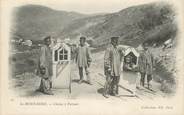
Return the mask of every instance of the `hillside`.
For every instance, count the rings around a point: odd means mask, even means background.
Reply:
[[[160,39],[162,42],[170,38],[170,34],[175,34],[177,30],[173,18],[174,20],[174,12],[172,12],[171,7],[167,4],[154,3],[152,4],[148,4],[130,7],[126,9],[124,9],[118,12],[110,14],[102,15],[80,19],[74,21],[66,27],[65,27],[63,31],[59,34],[61,38],[69,37],[73,39],[77,38],[81,34],[93,39],[94,40],[92,45],[95,47],[102,47],[102,45],[106,45],[108,41],[107,39],[111,37],[112,36],[120,36],[121,43],[133,46],[137,46],[138,45],[144,41],[151,40],[151,42],[157,39],[157,43]]]
[[[154,3],[150,4],[147,4],[129,7],[118,12],[107,14],[85,15],[73,12],[58,11],[43,6],[33,5],[28,5],[15,8],[14,12],[15,18],[14,25],[12,28],[12,33],[24,39],[40,40],[44,37],[42,36],[51,35],[57,38],[63,39],[66,38],[70,38],[73,40],[77,40],[80,35],[84,35],[88,37],[88,38],[92,40],[91,45],[94,47],[102,47],[106,45],[108,41],[107,39],[113,36],[120,36],[120,40],[122,44],[130,45],[135,47],[144,41],[149,40],[151,44],[157,43],[160,44],[170,38],[175,38],[176,33],[177,29],[174,20],[175,15],[171,8],[173,8],[169,5],[164,3]]]
[[[12,33],[16,35],[20,36],[24,39],[38,40],[42,39],[43,36],[50,35],[54,35],[61,31],[64,27],[65,25],[69,24],[73,20],[85,17],[87,16],[79,13],[73,12],[59,11],[51,9],[47,7],[36,5],[26,5],[24,6],[16,7],[14,10],[13,14],[14,16],[14,25],[12,28]]]

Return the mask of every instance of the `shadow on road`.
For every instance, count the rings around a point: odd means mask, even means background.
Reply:
[[[41,92],[36,90],[30,90],[32,91],[27,91],[25,95],[22,96],[28,97],[26,96],[30,97],[28,96],[32,97],[36,96],[45,95]]]
[[[78,83],[79,81],[79,79],[73,79],[72,82]]]
[[[135,95],[118,95],[120,96],[116,96],[119,97],[135,97]]]
[[[103,94],[104,88],[101,88],[97,90],[98,93]]]
[[[119,87],[133,94],[133,91],[130,90],[120,85],[119,86]]]

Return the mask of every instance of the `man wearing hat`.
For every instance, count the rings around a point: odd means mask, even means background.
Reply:
[[[104,89],[105,89],[103,94],[106,98],[107,97],[107,93],[108,94],[114,95],[112,96],[118,95],[118,86],[120,78],[121,70],[122,62],[121,64],[124,55],[123,48],[121,48],[118,44],[119,37],[111,37],[111,42],[110,47],[107,48],[105,52],[104,61],[104,72],[106,76],[106,81]]]
[[[41,81],[39,89],[36,91],[40,91],[44,93],[44,94],[53,95],[52,90],[51,92],[52,84],[51,78],[53,74],[52,65],[52,51],[50,47],[51,43],[51,36],[48,36],[44,38],[44,45],[41,47],[40,52],[39,60],[38,69],[38,73],[41,78]]]
[[[140,86],[141,84],[144,88],[145,84],[145,78],[147,75],[147,85],[149,90],[150,86],[150,83],[148,83],[152,80],[153,72],[155,66],[155,62],[152,54],[149,50],[148,48],[148,44],[149,43],[145,42],[142,44],[143,48],[143,49],[140,53],[138,64],[139,64],[139,70],[141,77],[140,82]]]
[[[86,37],[82,37],[84,36],[80,37],[80,43],[76,51],[76,62],[78,66],[80,79],[79,82],[80,85],[84,80],[83,70],[85,70],[86,75],[87,79],[87,80],[86,82],[91,85],[92,84],[90,79],[90,75],[88,74],[90,74],[89,69],[92,59],[91,58],[91,53],[89,48],[86,44],[85,41],[86,43]]]

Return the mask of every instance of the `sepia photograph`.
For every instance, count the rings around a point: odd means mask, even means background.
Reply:
[[[165,110],[172,113],[178,109],[175,115],[180,115],[184,113],[172,103],[168,105],[159,104],[159,100],[165,100],[168,104],[170,100],[177,98],[178,94],[183,95],[180,89],[183,88],[183,80],[179,72],[182,68],[178,69],[178,63],[183,64],[183,53],[179,46],[182,33],[180,19],[180,13],[177,6],[166,0],[156,0],[141,2],[127,1],[123,0],[121,1],[117,0],[105,3],[95,1],[83,2],[79,0],[68,2],[64,0],[56,3],[50,1],[46,2],[23,2],[19,4],[17,0],[15,5],[11,5],[11,10],[8,12],[10,17],[7,32],[8,36],[7,41],[8,49],[6,50],[8,63],[6,76],[1,76],[2,78],[6,77],[7,92],[12,95],[7,100],[14,102],[23,99],[27,100],[35,99],[32,102],[20,101],[17,106],[37,106],[36,99],[40,100],[44,99],[43,105],[51,106],[64,106],[62,102],[52,103],[49,101],[53,99],[60,100],[73,100],[68,106],[80,106],[80,100],[87,100],[90,105],[90,100],[94,102],[89,107],[97,105],[101,101],[109,102],[108,109],[114,105],[118,106],[115,102],[122,103],[128,103],[127,109],[132,106],[132,101],[136,106],[136,102],[144,103],[135,114],[141,113],[145,110],[154,111],[160,111]],[[105,106],[101,111],[98,109],[95,114],[121,114],[121,111],[111,112],[105,111]],[[179,107],[184,107],[184,103],[182,103]],[[1,88],[4,89],[6,85],[2,85]],[[88,112],[88,114],[94,114],[94,112]],[[145,105],[146,101],[151,102]],[[2,34],[5,29],[1,29]],[[158,104],[153,104],[156,100]],[[130,108],[126,110],[133,111]],[[122,108],[120,105],[117,109]],[[20,112],[22,115],[24,112]]]

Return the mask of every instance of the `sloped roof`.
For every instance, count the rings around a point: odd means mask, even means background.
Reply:
[[[63,49],[63,48],[67,50],[70,50],[70,48],[67,44],[63,43],[57,43],[53,48],[53,50]]]
[[[139,53],[137,52],[135,48],[131,47],[128,47],[125,51],[125,56],[129,54],[131,52],[137,57],[139,57]]]
[[[129,54],[131,52],[133,52],[136,57],[139,57],[139,52],[133,47],[126,45],[119,45],[119,47],[123,48],[124,52],[125,52],[125,56]]]

